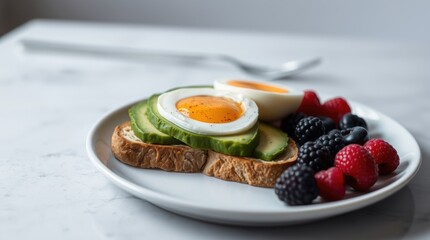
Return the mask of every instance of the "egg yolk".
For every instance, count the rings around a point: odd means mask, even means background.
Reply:
[[[231,122],[238,119],[244,112],[240,104],[228,98],[223,97],[219,97],[204,95],[199,95],[185,98],[180,100],[176,103],[176,108],[184,115],[192,119],[203,122],[210,123],[226,123]]]
[[[260,83],[244,81],[236,80],[231,80],[227,82],[229,83],[227,84],[238,87],[254,89],[263,91],[279,93],[286,93],[289,91],[288,90],[278,87],[270,85]]]

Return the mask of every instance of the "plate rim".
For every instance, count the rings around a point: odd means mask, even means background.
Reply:
[[[114,108],[106,113],[95,122],[87,135],[86,142],[86,150],[91,162],[106,177],[117,186],[133,195],[150,202],[159,207],[172,211],[178,212],[173,209],[166,207],[174,205],[182,208],[193,209],[193,212],[200,211],[213,212],[229,214],[256,215],[272,216],[278,220],[275,222],[290,222],[290,219],[282,221],[282,216],[290,214],[305,214],[319,212],[330,211],[334,214],[326,214],[326,217],[332,216],[352,211],[375,203],[390,196],[408,184],[418,172],[422,162],[421,150],[416,140],[408,130],[395,120],[379,111],[354,101],[348,101],[353,107],[363,107],[376,113],[380,116],[391,121],[404,130],[414,142],[411,143],[416,151],[418,162],[407,167],[410,171],[395,181],[386,186],[367,193],[338,201],[328,202],[285,208],[285,210],[255,210],[251,211],[243,209],[240,210],[228,208],[221,209],[213,206],[205,206],[201,204],[189,203],[182,199],[177,199],[173,196],[165,195],[159,192],[145,188],[120,176],[114,172],[107,166],[103,162],[97,155],[95,149],[95,140],[96,134],[103,124],[112,117],[124,111],[134,104],[142,100],[144,99],[129,102],[118,107]],[[183,213],[179,214],[199,219],[205,219]],[[249,223],[256,222],[251,220]],[[217,222],[223,222],[222,220]]]

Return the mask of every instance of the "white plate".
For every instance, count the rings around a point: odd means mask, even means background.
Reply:
[[[370,205],[387,197],[399,190],[411,180],[418,170],[421,162],[421,156],[418,144],[411,134],[403,127],[392,119],[366,106],[350,102],[354,112],[365,118],[369,126],[371,137],[381,137],[391,143],[397,150],[400,157],[400,166],[392,175],[381,177],[370,192],[364,193],[348,192],[345,199],[333,202],[324,202],[319,199],[313,204],[304,206],[289,206],[278,200],[273,189],[254,187],[244,184],[224,181],[198,173],[194,174],[165,172],[160,170],[139,169],[123,164],[114,158],[111,152],[111,136],[115,126],[128,120],[127,110],[131,104],[109,113],[94,125],[87,138],[87,151],[92,162],[107,178],[121,188],[138,197],[146,200],[164,209],[186,216],[207,221],[227,224],[242,225],[267,226],[293,224],[320,219],[344,213]]]

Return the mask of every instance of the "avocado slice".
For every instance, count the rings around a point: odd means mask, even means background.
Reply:
[[[260,137],[259,144],[256,148],[254,153],[254,157],[257,158],[268,161],[271,161],[283,153],[284,149],[288,146],[288,135],[279,129],[272,126],[264,123],[259,123],[259,135]]]
[[[168,145],[179,144],[183,144],[182,142],[160,131],[152,125],[147,116],[148,104],[148,100],[143,101],[138,103],[132,106],[128,111],[130,119],[132,129],[136,136],[144,142],[146,143],[163,144]]]
[[[157,104],[158,95],[154,95],[149,98],[147,115],[149,120],[153,125],[156,128],[162,132],[175,138],[194,148],[207,149],[233,156],[252,156],[256,147],[257,147],[259,140],[258,122],[250,129],[242,133],[238,134],[223,136],[216,136],[197,134],[183,129],[162,117],[158,111]]]

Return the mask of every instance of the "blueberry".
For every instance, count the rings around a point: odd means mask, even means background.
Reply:
[[[319,116],[318,118],[322,121],[325,128],[325,133],[327,133],[334,129],[336,129],[336,124],[331,118],[323,116]]]
[[[350,128],[356,127],[357,126],[365,128],[366,130],[368,129],[367,124],[364,119],[360,117],[357,115],[350,113],[348,113],[344,115],[339,122],[339,125],[340,129],[344,130]]]
[[[363,127],[356,126],[358,127],[349,128],[341,131],[342,134],[344,138],[344,141],[346,145],[351,144],[357,144],[362,145],[367,141],[369,140],[368,131]]]

